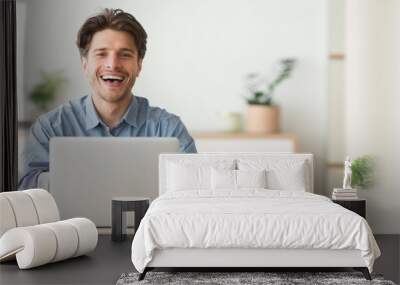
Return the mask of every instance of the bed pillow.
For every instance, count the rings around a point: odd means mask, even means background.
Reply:
[[[303,160],[274,159],[265,160],[249,159],[242,159],[238,160],[238,170],[260,170],[265,169],[267,178],[266,177],[267,185],[267,189],[280,190],[305,191],[305,189],[309,189],[309,181],[307,181],[307,163]]]
[[[224,190],[228,189],[233,190],[239,190],[243,188],[266,188],[266,179],[267,179],[265,170],[255,170],[251,171],[241,170],[231,170],[217,169],[213,168],[211,171],[211,190]]]
[[[182,191],[190,189],[209,189],[211,184],[207,181],[207,177],[211,175],[209,174],[210,170],[210,167],[200,167],[188,166],[172,163],[170,163],[168,170],[169,171],[168,180],[168,190],[175,191]]]
[[[210,163],[191,163],[191,161],[187,161],[183,162],[181,161],[179,162],[168,162],[167,167],[167,191],[181,191],[197,189],[198,190],[211,190],[211,169],[225,170],[229,170],[234,169],[236,161],[217,161]]]
[[[305,191],[307,183],[306,182],[305,168],[304,164],[291,168],[289,168],[283,171],[276,169],[268,171],[268,188],[272,189],[281,190]]]
[[[232,170],[228,169],[229,170],[211,168],[211,188],[212,190],[225,189],[236,189],[236,170]]]
[[[243,188],[267,188],[267,173],[265,169],[261,169],[263,170],[236,170],[236,175],[237,187],[238,189]]]

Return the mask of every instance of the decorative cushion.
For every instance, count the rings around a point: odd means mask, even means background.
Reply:
[[[95,224],[86,218],[74,218],[74,219],[39,225],[24,227],[18,227],[7,231],[0,239],[0,261],[8,260],[16,257],[18,265],[20,269],[26,269],[61,260],[82,255],[91,251],[97,246],[98,234]]]
[[[267,183],[266,172],[265,170],[253,170],[249,171],[243,170],[229,170],[214,169],[214,167],[211,171],[211,189],[216,190],[238,190],[244,188],[266,188]]]
[[[222,189],[236,189],[236,170],[227,170],[211,168],[211,189],[215,190]]]
[[[267,173],[265,169],[261,170],[250,171],[242,170],[236,170],[237,180],[237,188],[267,188],[267,178],[266,173]]]
[[[238,159],[238,170],[266,170],[267,179],[267,189],[282,190],[304,191],[309,188],[309,182],[306,178],[307,165],[304,160],[282,159],[269,160],[257,159]]]

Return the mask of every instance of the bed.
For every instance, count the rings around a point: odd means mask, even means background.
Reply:
[[[360,216],[334,203],[324,196],[313,194],[313,156],[309,154],[267,153],[204,153],[202,154],[161,154],[159,161],[159,188],[160,196],[154,200],[142,221],[135,235],[132,245],[132,261],[136,269],[141,273],[138,279],[143,279],[147,271],[160,267],[232,267],[240,269],[259,267],[351,267],[361,270],[366,278],[370,280],[374,261],[381,254],[366,220]]]

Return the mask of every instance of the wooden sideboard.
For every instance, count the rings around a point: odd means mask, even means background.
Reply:
[[[298,152],[298,139],[295,134],[287,133],[257,134],[242,132],[232,133],[234,132],[190,132],[195,141],[198,152]]]

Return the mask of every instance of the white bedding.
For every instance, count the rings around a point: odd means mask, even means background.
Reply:
[[[132,261],[136,269],[141,273],[152,258],[154,249],[177,248],[247,248],[336,249],[359,249],[367,267],[372,272],[374,260],[381,254],[366,220],[354,213],[332,202],[326,197],[305,192],[253,189],[239,190],[241,191],[189,191],[169,192],[154,200],[142,221],[132,242]]]

